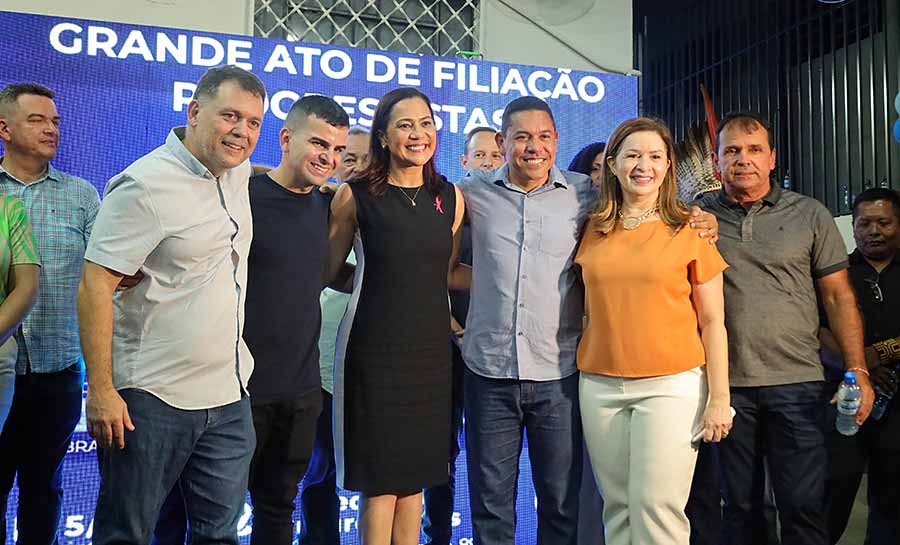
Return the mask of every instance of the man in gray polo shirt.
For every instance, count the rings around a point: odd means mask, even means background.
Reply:
[[[829,211],[819,201],[782,189],[769,181],[776,159],[772,134],[765,120],[751,113],[739,112],[724,117],[718,127],[716,167],[724,182],[722,191],[705,195],[700,204],[719,218],[719,251],[731,267],[725,271],[726,324],[729,338],[731,400],[737,412],[731,434],[719,447],[724,477],[725,512],[723,533],[735,545],[765,543],[762,519],[763,457],[767,460],[779,515],[782,543],[796,545],[827,543],[822,503],[827,460],[822,427],[824,384],[823,370],[819,360],[817,288],[848,368],[856,369],[863,396],[857,420],[862,423],[870,411],[873,395],[865,369],[861,321],[847,276],[847,251]]]
[[[164,145],[138,160],[109,181],[85,257],[78,302],[81,337],[88,373],[87,430],[97,439],[102,473],[92,540],[97,545],[147,542],[164,499],[174,486],[180,486],[188,514],[191,543],[238,544],[237,523],[242,511],[255,438],[246,387],[254,362],[242,338],[248,255],[253,230],[247,187],[251,169],[249,159],[259,137],[265,90],[258,77],[242,69],[227,66],[211,69],[201,78],[188,108],[187,127],[173,128]],[[139,272],[145,276],[137,285],[125,291],[114,293],[122,278]]]

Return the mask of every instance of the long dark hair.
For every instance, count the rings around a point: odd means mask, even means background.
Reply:
[[[369,192],[374,195],[381,196],[387,191],[388,179],[391,157],[389,150],[381,145],[381,140],[386,133],[390,115],[396,104],[403,100],[414,98],[419,98],[426,103],[433,119],[434,116],[430,100],[426,95],[414,88],[402,87],[393,90],[384,95],[379,101],[375,111],[372,123],[368,166],[354,178],[362,183],[367,184]],[[433,154],[423,167],[423,182],[425,187],[434,197],[440,193],[442,183],[446,179],[436,171]],[[435,153],[437,148],[437,142],[433,142]]]

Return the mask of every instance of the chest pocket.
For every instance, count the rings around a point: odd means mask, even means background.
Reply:
[[[577,243],[577,222],[575,218],[561,216],[543,216],[541,219],[540,230],[540,240],[539,247],[542,252],[557,257],[563,257],[573,254]]]
[[[84,214],[82,209],[75,209],[73,210],[57,210],[54,215],[58,228],[57,236],[59,236],[62,246],[70,250],[83,254],[86,248],[84,233]]]

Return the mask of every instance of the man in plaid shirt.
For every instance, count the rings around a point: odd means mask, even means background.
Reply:
[[[56,545],[62,497],[61,464],[81,412],[82,388],[81,356],[76,311],[76,299],[84,253],[99,206],[98,191],[87,181],[59,171],[49,164],[58,151],[60,119],[51,90],[37,84],[12,84],[0,90],[0,138],[5,152],[0,162],[0,193],[19,197],[24,203],[36,237],[43,265],[40,272],[40,291],[37,303],[16,334],[18,350],[14,399],[10,414],[0,437],[0,543],[5,543],[7,499],[17,473],[19,478],[18,544]]]

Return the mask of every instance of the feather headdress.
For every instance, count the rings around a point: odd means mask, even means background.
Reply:
[[[703,96],[706,113],[706,120],[693,125],[687,130],[685,138],[676,144],[675,148],[676,162],[676,177],[678,182],[679,196],[683,202],[690,202],[696,199],[698,195],[721,188],[721,182],[716,175],[713,167],[712,156],[717,124],[717,119],[707,89],[701,83],[701,92]]]

